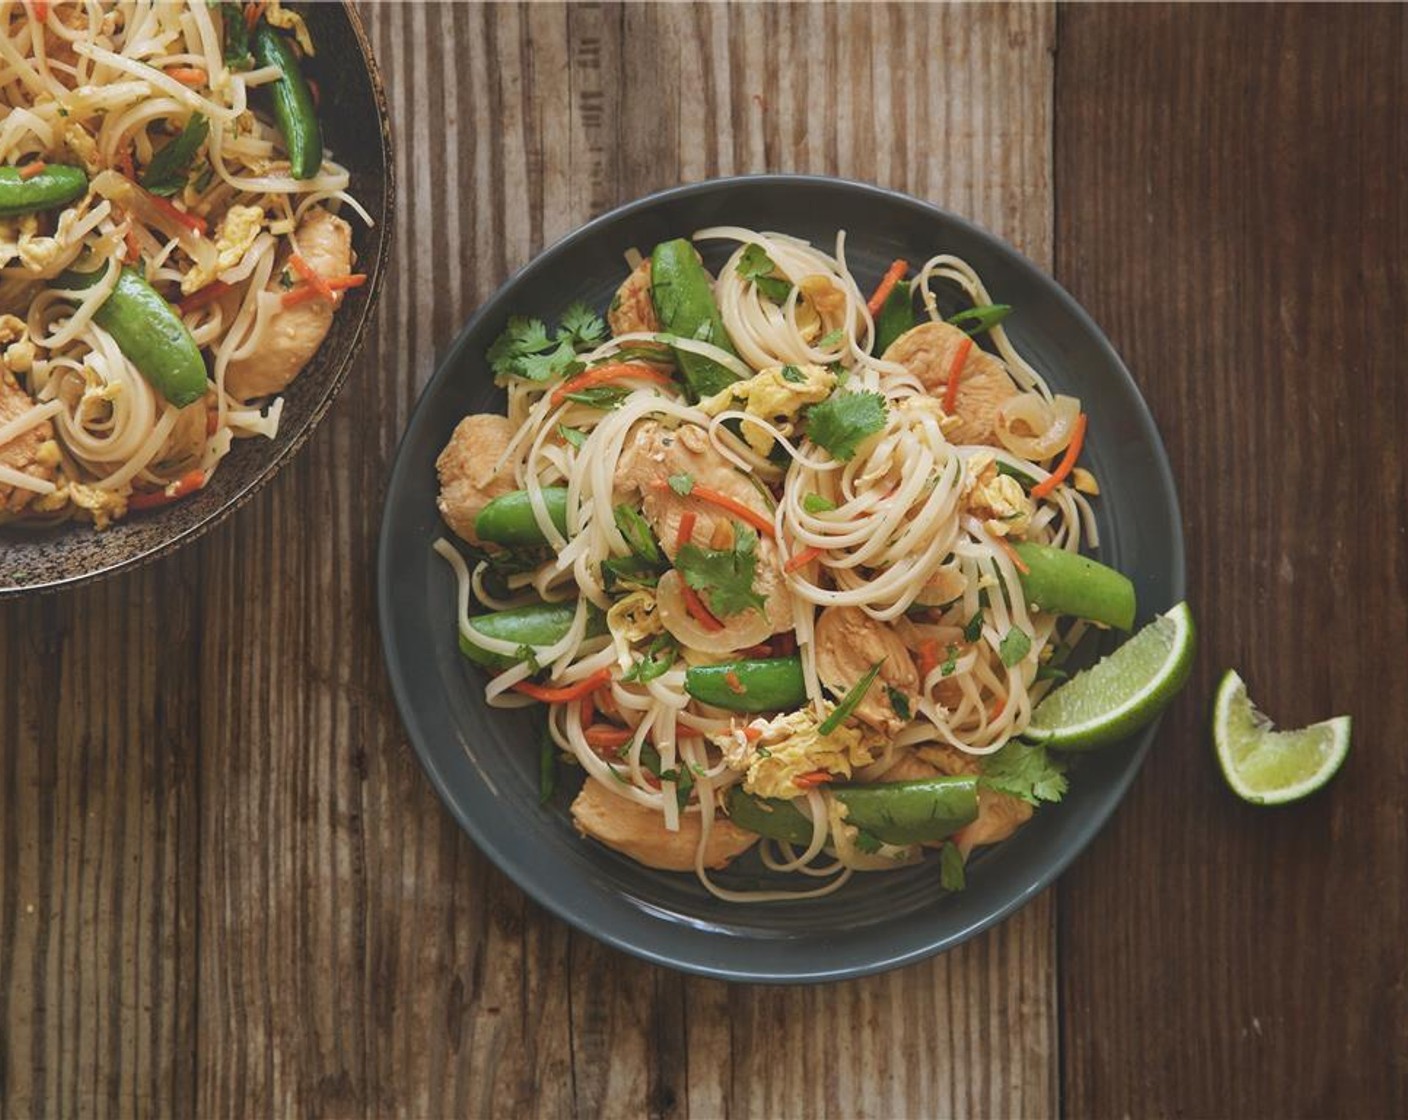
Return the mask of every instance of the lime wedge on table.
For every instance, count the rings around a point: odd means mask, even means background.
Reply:
[[[1351,718],[1343,715],[1298,730],[1278,731],[1248,698],[1245,683],[1235,671],[1229,669],[1220,684],[1214,705],[1213,737],[1218,759],[1227,782],[1239,797],[1255,804],[1282,804],[1299,799],[1321,788],[1338,770],[1349,750]]]
[[[1181,689],[1191,668],[1194,651],[1194,624],[1186,603],[1181,603],[1143,627],[1115,651],[1090,668],[1080,672],[1038,703],[1024,737],[1053,748],[1074,750],[1095,748],[1122,739],[1151,721]]]

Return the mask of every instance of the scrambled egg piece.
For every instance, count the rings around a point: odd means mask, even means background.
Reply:
[[[622,670],[628,669],[632,663],[631,644],[665,633],[658,613],[655,594],[651,591],[641,589],[633,592],[612,605],[606,615],[607,624]]]
[[[292,31],[304,54],[310,57],[315,54],[313,43],[302,16],[294,12],[283,9],[279,0],[271,0],[263,14],[267,22],[272,26]]]
[[[265,215],[263,207],[232,205],[217,228],[215,241],[216,259],[210,267],[204,267],[197,263],[182,279],[181,292],[188,295],[203,288],[216,279],[220,273],[237,265],[251,246],[261,230]]]
[[[916,395],[901,400],[896,407],[911,415],[927,413],[936,419],[943,435],[948,437],[963,424],[962,418],[945,412],[940,401],[932,396],[924,395]]]
[[[701,410],[712,416],[740,405],[746,413],[768,421],[784,436],[792,436],[795,421],[804,406],[826,400],[836,385],[836,375],[823,367],[806,364],[771,367],[748,379],[736,383],[700,404]],[[742,433],[749,445],[760,455],[769,455],[775,441],[770,432],[756,425],[744,424]]]
[[[102,170],[104,165],[95,139],[79,122],[70,118],[61,118],[60,134],[64,145],[81,163],[90,176]]]
[[[998,472],[995,459],[987,454],[970,459],[969,469],[977,475],[967,499],[969,512],[984,520],[984,528],[995,537],[1022,537],[1029,527],[1036,507],[1015,478]]]
[[[743,730],[712,736],[732,770],[746,771],[744,785],[745,791],[767,798],[791,799],[804,795],[805,789],[795,784],[798,777],[821,769],[848,779],[854,768],[873,762],[872,743],[861,728],[844,724],[823,737],[819,729],[820,721],[812,707],[806,708],[768,721],[756,720],[749,727],[762,733],[751,742]]]
[[[38,214],[28,214],[16,218],[0,220],[0,268],[18,259],[26,271],[41,272],[58,257],[62,249],[60,241],[56,238],[39,236]]]
[[[96,529],[103,530],[110,527],[111,523],[127,513],[127,499],[122,495],[82,484],[61,476],[58,487],[52,494],[40,496],[32,504],[33,509],[50,512],[58,510],[70,503],[90,512]]]
[[[26,324],[16,316],[11,314],[0,315],[0,346],[4,346],[3,353],[0,353],[0,362],[14,374],[27,373],[32,369],[37,352],[35,345],[28,337]]]

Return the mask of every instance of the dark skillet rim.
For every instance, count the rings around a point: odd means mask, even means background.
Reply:
[[[151,547],[89,571],[44,582],[0,586],[0,601],[52,594],[104,580],[164,558],[205,535],[255,497],[286,466],[310,438],[342,390],[356,360],[361,356],[365,333],[378,304],[394,238],[395,178],[389,111],[383,81],[362,20],[352,0],[341,0],[369,78],[377,110],[379,140],[383,165],[384,199],[380,245],[370,265],[365,297],[354,324],[350,341],[326,380],[326,389],[290,442],[267,460],[260,472],[221,505],[198,522]]]
[[[1095,808],[1080,819],[1072,839],[1002,904],[959,929],[891,951],[877,938],[877,957],[862,964],[800,967],[790,971],[751,969],[735,946],[749,944],[745,938],[722,938],[733,948],[706,962],[670,950],[672,924],[637,940],[617,932],[608,913],[604,922],[575,911],[524,870],[513,850],[463,810],[438,765],[412,705],[406,673],[393,653],[391,635],[395,626],[390,568],[393,497],[405,486],[427,483],[405,477],[408,441],[427,407],[432,388],[457,368],[471,336],[504,295],[549,267],[556,252],[594,235],[603,226],[662,204],[747,185],[839,187],[865,197],[914,210],[931,219],[955,225],[992,248],[1015,258],[1049,284],[1052,296],[1078,323],[1132,392],[1137,420],[1148,436],[1158,482],[1169,499],[1170,606],[1186,598],[1186,555],[1177,487],[1158,426],[1132,375],[1095,321],[1051,274],[1004,240],[974,222],[906,194],[873,184],[823,175],[763,174],[725,177],[676,186],[640,198],[597,216],[539,252],[483,301],[460,330],[419,397],[400,440],[387,489],[377,556],[378,620],[387,672],[406,733],[443,804],[479,848],[526,894],[567,923],[598,940],[651,963],[714,979],[759,984],[809,984],[860,978],[915,963],[952,948],[1006,919],[1052,884],[1093,839],[1119,805],[1140,769],[1162,723],[1161,715],[1123,747],[1128,760],[1106,787]],[[650,905],[639,898],[625,899],[648,918]],[[716,963],[727,954],[733,963]]]

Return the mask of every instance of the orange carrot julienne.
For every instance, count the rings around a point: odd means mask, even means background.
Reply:
[[[1073,469],[1081,451],[1088,421],[1087,414],[1082,412],[1077,417],[1071,439],[1064,456],[1055,471],[1047,478],[1034,486],[1031,491],[1031,498],[1036,499],[1043,498],[1063,482]]]
[[[208,81],[208,75],[205,69],[197,67],[171,67],[164,71],[167,76],[184,85],[191,86],[198,86],[205,85]]]
[[[595,750],[606,749],[611,750],[621,748],[634,739],[634,733],[631,729],[618,727],[609,724],[601,723],[584,728],[584,734],[587,744]]]
[[[222,281],[216,280],[206,285],[186,297],[177,305],[179,313],[183,316],[215,302],[231,289],[231,285]]]
[[[582,698],[609,683],[612,671],[608,668],[603,668],[589,676],[570,685],[554,688],[537,685],[527,681],[522,681],[512,685],[513,689],[546,703],[565,702]]]
[[[1006,701],[1006,697],[999,697],[992,707],[989,712],[989,721],[995,721],[1000,717],[1005,708]]]
[[[43,173],[47,169],[47,165],[44,161],[40,160],[29,163],[20,169],[18,176],[21,181],[27,181]]]
[[[763,733],[761,729],[751,725],[747,725],[742,729],[745,739],[749,742],[754,742],[761,738]]]
[[[258,22],[263,10],[266,5],[264,0],[259,0],[259,2],[253,2],[245,4],[244,14],[247,30],[252,32]]]
[[[682,593],[688,611],[705,630],[711,632],[718,632],[724,629],[723,623],[709,610],[697,592],[686,583],[681,583]]]
[[[321,294],[310,284],[302,284],[282,294],[280,302],[283,308],[289,309],[322,297]]]
[[[677,548],[682,548],[691,541],[698,516],[693,510],[688,510],[681,517],[677,535]]]
[[[793,778],[794,784],[799,788],[808,789],[831,781],[834,777],[830,772],[823,769],[819,769]]]
[[[729,670],[724,676],[724,682],[727,688],[736,695],[746,695],[747,689],[739,677],[735,670]]]
[[[995,541],[1008,557],[1021,574],[1030,574],[1030,567],[1022,560],[1020,555],[1012,545],[1002,537],[993,537]]]
[[[935,638],[925,638],[918,644],[918,660],[917,667],[921,680],[926,678],[939,665],[938,654],[938,644]]]
[[[367,274],[351,274],[344,276],[323,278],[327,288],[334,292],[363,286],[368,280]]]
[[[34,17],[38,22],[44,22],[47,20],[49,5],[47,0],[33,0],[32,8]]]
[[[943,410],[950,414],[954,412],[959,384],[963,369],[973,346],[972,336],[965,336],[957,348],[954,359],[949,370],[942,403]]]
[[[299,254],[293,253],[289,259],[289,263],[302,279],[315,288],[319,294],[330,300],[332,299],[332,291],[324,277],[319,273]]]
[[[772,521],[763,514],[726,494],[709,487],[701,486],[696,483],[690,493],[701,500],[720,507],[732,513],[767,537],[775,539],[775,531]]]
[[[204,218],[180,209],[165,199],[147,192],[146,198],[158,211],[171,220],[185,227],[198,235],[204,235],[207,229],[207,223]]]
[[[885,274],[868,302],[867,307],[872,316],[878,315],[890,293],[908,269],[907,261],[898,258],[891,265]]]
[[[560,405],[573,392],[618,380],[629,379],[642,379],[665,385],[674,385],[672,379],[666,374],[652,367],[638,363],[622,362],[606,364],[587,370],[558,386],[552,397],[552,405]]]
[[[186,473],[176,482],[162,489],[148,492],[135,492],[128,497],[128,509],[143,510],[161,507],[195,492],[204,486],[206,479],[204,471],[197,469]]]
[[[784,571],[789,573],[804,566],[820,556],[823,550],[815,546],[811,546],[795,554],[784,564]]]

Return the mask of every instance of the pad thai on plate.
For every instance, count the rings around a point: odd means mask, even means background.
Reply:
[[[939,254],[915,270],[896,260],[868,299],[847,267],[843,231],[832,253],[782,233],[719,226],[694,233],[693,242],[729,241],[735,249],[714,278],[689,239],[667,240],[634,264],[604,315],[572,305],[551,328],[539,318],[512,318],[486,357],[508,397],[506,412],[466,416],[438,458],[440,513],[457,538],[434,545],[457,573],[461,652],[489,672],[485,699],[498,707],[545,704],[549,723],[541,767],[546,795],[561,755],[586,775],[571,812],[582,834],[652,868],[693,872],[716,897],[747,902],[831,893],[857,871],[889,870],[932,858],[946,886],[959,887],[970,851],[1003,840],[1066,788],[1062,762],[1017,738],[1089,625],[1129,629],[1136,613],[1131,582],[1081,553],[1098,545],[1090,503],[1098,481],[1078,464],[1087,424],[1079,400],[1055,394],[1012,346],[1001,325],[1007,313],[963,259]],[[755,846],[768,870],[796,874],[780,889],[733,890],[712,874]],[[945,320],[937,294],[947,285],[968,307]]]
[[[131,513],[167,505],[205,487],[236,439],[277,434],[283,391],[318,351],[347,290],[366,282],[355,270],[347,213],[371,221],[347,190],[350,175],[323,147],[315,89],[301,69],[318,47],[300,15],[278,4],[27,2],[0,4],[0,500],[0,523],[41,526],[77,518],[102,528]]]

